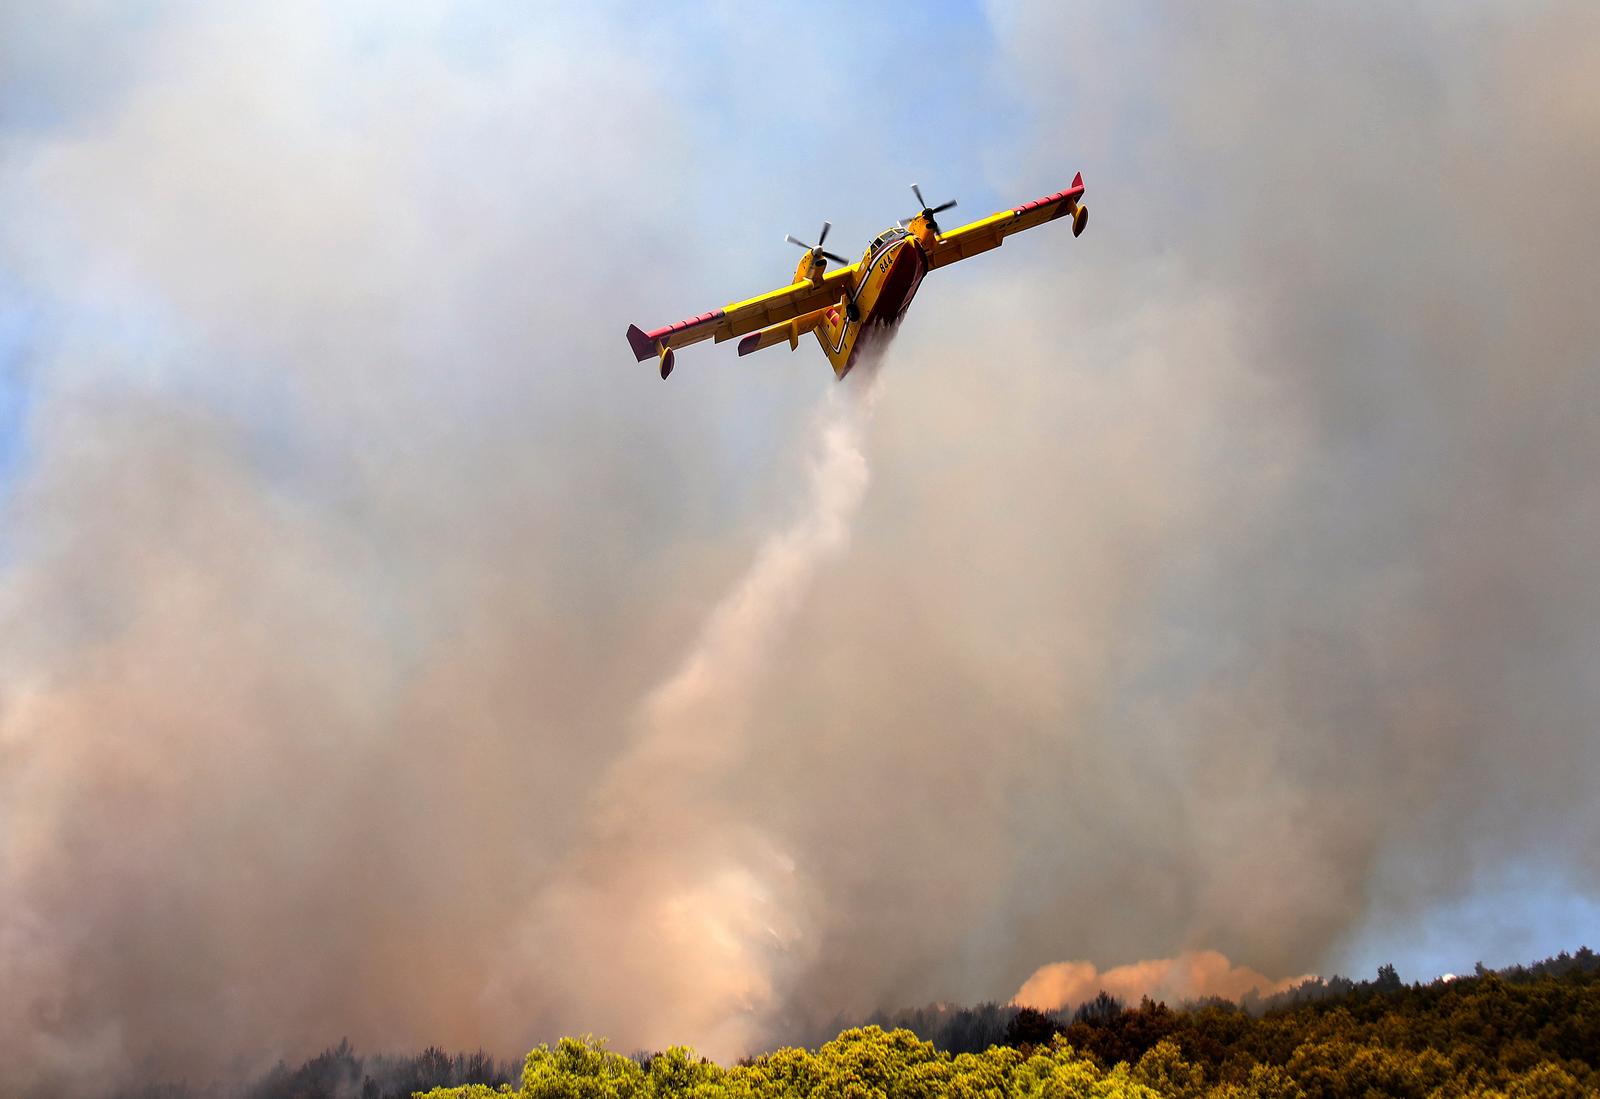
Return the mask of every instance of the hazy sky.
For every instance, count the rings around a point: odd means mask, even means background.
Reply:
[[[485,1044],[506,1055],[562,1033],[597,1030],[626,1048],[690,1041],[724,1058],[829,1018],[930,1001],[1009,998],[1041,967],[1203,957],[1272,979],[1396,964],[1407,979],[1528,959],[1597,939],[1600,457],[1600,17],[1591,4],[1424,3],[1419,5],[1038,3],[764,6],[80,3],[0,8],[0,979],[0,1063],[23,1068],[18,1086],[87,1094],[111,1074],[242,1071],[349,1036],[365,1049]],[[877,375],[834,384],[821,352],[691,347],[666,385],[625,346],[626,325],[656,326],[780,284],[825,217],[845,254],[912,209],[909,181],[971,218],[1057,190],[1082,170],[1093,217],[1081,240],[1052,225],[928,279]]]

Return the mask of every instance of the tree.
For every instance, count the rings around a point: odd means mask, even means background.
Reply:
[[[1048,1045],[1061,1028],[1047,1015],[1031,1007],[1022,1007],[1012,1018],[1006,1027],[1004,1044],[1018,1048]]]
[[[563,1038],[554,1051],[543,1045],[529,1054],[524,1063],[523,1083],[520,1095],[525,1099],[631,1099],[644,1093],[644,1071],[638,1064],[629,1058],[608,1050],[603,1039],[586,1036],[582,1038]]]
[[[1146,1051],[1132,1071],[1132,1077],[1168,1099],[1198,1099],[1205,1091],[1205,1074],[1201,1068],[1183,1059],[1179,1046],[1169,1039],[1163,1039]]]
[[[1403,985],[1393,964],[1386,964],[1379,967],[1377,979],[1372,986],[1376,991],[1382,993],[1389,993],[1401,991]]]

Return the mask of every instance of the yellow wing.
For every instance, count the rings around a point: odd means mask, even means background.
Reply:
[[[1079,172],[1070,188],[941,234],[933,248],[927,249],[929,268],[936,268],[999,247],[1006,236],[1063,216],[1073,217],[1074,236],[1081,234],[1087,220],[1087,208],[1078,202],[1085,189]]]
[[[804,280],[755,297],[648,332],[633,324],[628,330],[629,343],[640,362],[654,355],[661,357],[663,379],[672,371],[672,350],[708,339],[720,342],[789,321],[836,303],[852,284],[860,264],[851,264],[826,273],[820,280]]]

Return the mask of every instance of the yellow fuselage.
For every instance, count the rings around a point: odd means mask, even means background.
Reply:
[[[923,232],[930,236],[918,217],[908,228],[890,228],[869,243],[851,287],[837,304],[826,309],[813,330],[838,377],[843,378],[864,348],[894,328],[903,316],[929,267],[920,239]],[[823,265],[808,254],[796,270],[796,281],[820,279]]]

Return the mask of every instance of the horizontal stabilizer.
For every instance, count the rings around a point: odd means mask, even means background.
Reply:
[[[792,349],[798,346],[799,337],[815,328],[821,323],[832,306],[826,306],[789,321],[773,325],[743,337],[738,344],[738,354],[742,356],[783,343],[788,343]]]

